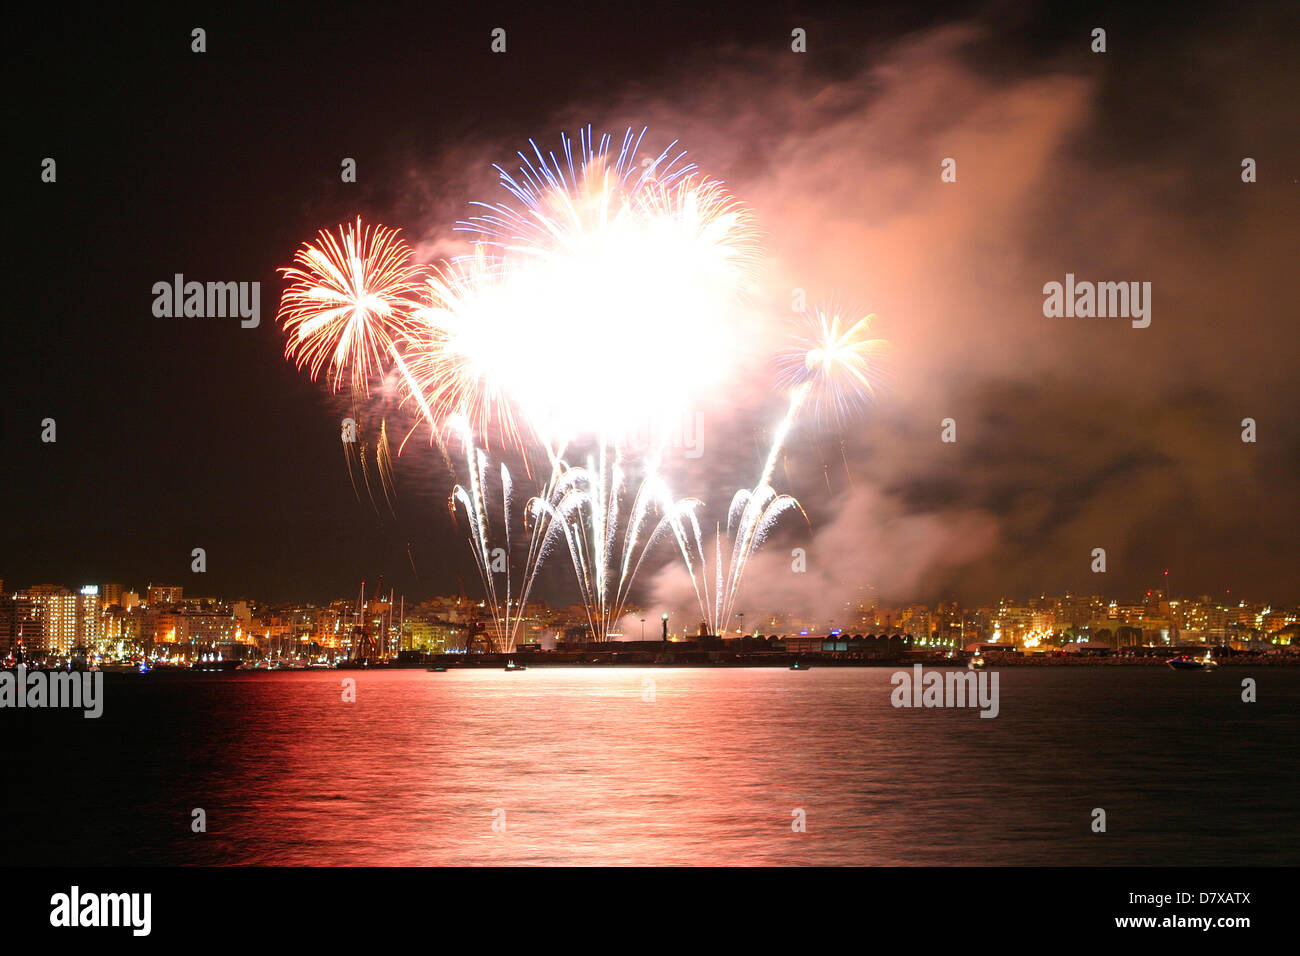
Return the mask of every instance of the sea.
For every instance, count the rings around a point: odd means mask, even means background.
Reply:
[[[106,674],[103,717],[85,720],[78,711],[0,709],[4,821],[0,863],[47,865],[560,865],[1219,866],[1300,864],[1300,777],[1295,756],[1300,715],[1300,668],[1223,668],[1211,673],[1117,666],[997,669],[997,717],[981,717],[978,707],[899,707],[894,675],[909,668],[534,667],[514,673],[491,669]],[[1254,702],[1242,700],[1247,679],[1254,681]]]

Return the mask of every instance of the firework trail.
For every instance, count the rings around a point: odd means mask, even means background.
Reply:
[[[665,484],[650,461],[625,518],[621,512],[627,486],[627,474],[617,456],[612,461],[603,445],[596,460],[589,459],[586,467],[570,467],[562,463],[548,501],[537,500],[537,506],[562,533],[567,544],[593,638],[600,642],[610,641],[628,602],[631,585],[649,550],[661,533],[673,526],[680,512]],[[654,511],[660,516],[648,530]]]
[[[375,454],[379,473],[385,497],[391,513],[396,492],[393,463],[387,430],[387,421],[383,418],[380,425],[380,433],[376,443]]]
[[[372,445],[366,438],[364,425],[356,420],[361,414],[353,408],[352,417],[344,422],[341,432],[341,441],[345,461],[356,499],[361,502],[360,487],[357,480],[358,472],[367,491],[367,495],[377,516],[381,516],[372,477],[377,476],[389,512],[395,516],[394,505],[396,495],[393,466],[385,419],[380,420],[378,434]],[[373,470],[370,462],[373,455]]]
[[[757,487],[768,486],[777,461],[781,456],[787,437],[811,387],[811,382],[803,382],[793,390],[786,413],[776,429]]]
[[[451,424],[462,436],[469,486],[458,484],[453,488],[449,504],[454,515],[457,506],[463,508],[469,528],[470,545],[482,582],[492,622],[493,647],[500,653],[512,653],[515,649],[527,602],[541,564],[552,543],[551,516],[539,503],[542,499],[532,498],[526,507],[524,525],[528,535],[527,553],[517,581],[512,568],[513,483],[507,466],[502,462],[499,471],[502,509],[500,522],[492,522],[488,483],[488,459],[486,453],[476,446],[472,427],[465,418],[454,418]],[[494,547],[493,524],[503,529],[503,547]],[[554,472],[543,496],[551,492],[556,476]],[[504,574],[504,593],[498,586],[498,577]]]
[[[770,481],[798,416],[811,397],[817,411],[833,410],[840,417],[873,395],[874,360],[887,346],[885,340],[869,338],[872,314],[848,325],[830,310],[818,309],[793,347],[780,357],[783,381],[792,388],[788,407],[774,434],[760,477],[753,490],[737,490],[729,509],[725,537],[720,524],[715,527],[712,563],[708,558],[707,538],[701,531],[693,501],[673,529],[707,625],[715,635],[724,633],[735,611],[740,586],[749,561],[779,517],[788,510],[803,510],[795,498],[775,492]],[[710,563],[713,571],[712,586],[709,580]]]
[[[720,524],[715,526],[711,562],[706,539],[696,513],[697,501],[690,498],[679,504],[677,516],[670,524],[691,579],[702,615],[711,634],[724,635],[734,614],[742,580],[750,559],[781,515],[788,510],[803,511],[797,500],[766,485],[761,485],[753,490],[741,489],[735,493],[729,510],[725,537]]]
[[[359,504],[361,500],[353,462],[355,457],[359,466],[364,453],[357,450],[359,444],[354,433],[350,432],[346,423],[342,429],[341,440],[344,457],[352,487]]]

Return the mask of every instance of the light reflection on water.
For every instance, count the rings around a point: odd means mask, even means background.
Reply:
[[[493,670],[301,672],[119,679],[109,685],[104,719],[50,722],[21,714],[9,802],[79,822],[79,830],[9,844],[10,862],[393,865],[460,864],[1060,864],[1294,864],[1300,861],[1293,732],[1300,703],[1300,669],[1261,669],[1261,703],[1240,703],[1240,672],[1179,673],[1163,668],[1020,668],[1000,671],[1001,714],[981,720],[976,710],[897,710],[890,705],[890,669],[532,668],[523,674]],[[1093,807],[1107,809],[1108,833],[1089,831]],[[190,809],[207,812],[208,833],[190,833]],[[341,680],[357,681],[357,702],[341,702]],[[57,776],[42,761],[52,748],[64,756]],[[807,833],[792,832],[794,809],[806,811]],[[505,811],[506,833],[491,828],[498,808]]]

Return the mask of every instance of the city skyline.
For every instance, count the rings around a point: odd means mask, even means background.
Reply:
[[[314,646],[316,654],[354,653],[357,623],[372,620],[380,633],[379,658],[395,659],[399,652],[439,653],[484,651],[474,643],[488,614],[483,601],[445,594],[408,602],[405,595],[378,592],[316,603],[271,603],[252,598],[189,594],[178,584],[151,584],[143,593],[117,583],[70,588],[50,583],[12,589],[0,578],[0,651],[13,657],[20,640],[26,655],[46,653],[69,658],[76,647],[109,657],[152,654],[199,645],[202,653],[238,657],[257,651],[278,657],[302,643]],[[1103,644],[1117,650],[1126,646],[1208,644],[1236,647],[1300,645],[1300,608],[1203,596],[1178,598],[1155,588],[1133,600],[1097,595],[1050,595],[965,607],[955,602],[882,604],[870,587],[863,587],[858,601],[814,618],[769,609],[763,614],[738,615],[737,625],[717,638],[894,634],[927,646],[963,651],[983,641],[1024,650],[1041,650],[1074,642]],[[584,618],[581,603],[554,607],[537,600],[519,608],[519,645],[553,649],[566,644],[598,644]],[[664,632],[677,642],[707,635],[707,625],[691,612],[663,612]],[[646,608],[631,608],[610,638],[613,643],[646,641]],[[648,614],[658,622],[658,608]]]

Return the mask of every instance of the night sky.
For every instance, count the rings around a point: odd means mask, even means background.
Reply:
[[[802,439],[781,474],[810,517],[777,533],[750,586],[769,596],[834,595],[874,582],[893,601],[1090,591],[1135,596],[1172,567],[1177,591],[1299,601],[1296,240],[1300,168],[1295,5],[1260,4],[1131,11],[1106,3],[1071,12],[1012,4],[887,5],[868,11],[782,4],[715,12],[571,2],[560,7],[433,5],[328,12],[169,10],[133,19],[97,4],[63,16],[46,11],[10,40],[19,62],[8,157],[16,239],[2,349],[5,386],[0,575],[8,585],[178,582],[191,594],[292,601],[349,596],[380,572],[411,600],[455,591],[457,568],[478,589],[465,544],[446,515],[452,476],[419,442],[399,459],[396,516],[355,494],[337,438],[344,405],[286,363],[275,313],[283,284],[276,273],[303,240],[358,215],[401,228],[424,256],[442,252],[467,201],[491,192],[491,162],[506,163],[531,137],[553,145],[562,131],[651,126],[748,202],[770,241],[773,311],[803,282],[875,312],[895,348],[888,386],[864,416]],[[755,354],[769,333],[755,330],[738,385],[708,409],[712,452],[674,477],[705,498],[734,488],[762,462],[758,431],[779,416],[781,399]],[[1041,286],[1072,271],[1090,279],[1154,282],[1153,326],[1135,331],[1126,321],[1044,318]],[[261,327],[243,330],[237,318],[155,318],[151,287],[178,272],[188,280],[261,282]],[[646,600],[677,600],[672,569],[644,575]],[[566,604],[575,596],[559,561],[548,571],[545,597]],[[794,546],[809,548],[810,577],[780,578]],[[653,387],[654,372],[630,361],[618,387]],[[1103,581],[1087,569],[1091,547],[1106,546],[1111,567]],[[956,417],[959,442],[939,443],[939,421]],[[939,183],[942,157],[957,157],[958,182]],[[1090,54],[1089,32],[1107,28],[1109,52]],[[808,30],[808,54],[790,52],[791,28]],[[357,159],[358,183],[340,183],[341,158]],[[489,52],[492,28],[507,29],[507,53]],[[207,574],[190,573],[193,547],[207,549]],[[1240,421],[1256,418],[1259,442],[1242,444]],[[1240,162],[1255,157],[1260,181],[1241,183]],[[189,51],[194,26],[207,29],[207,53]],[[57,183],[40,182],[42,158],[57,160]],[[44,418],[57,420],[57,443],[40,441]]]

